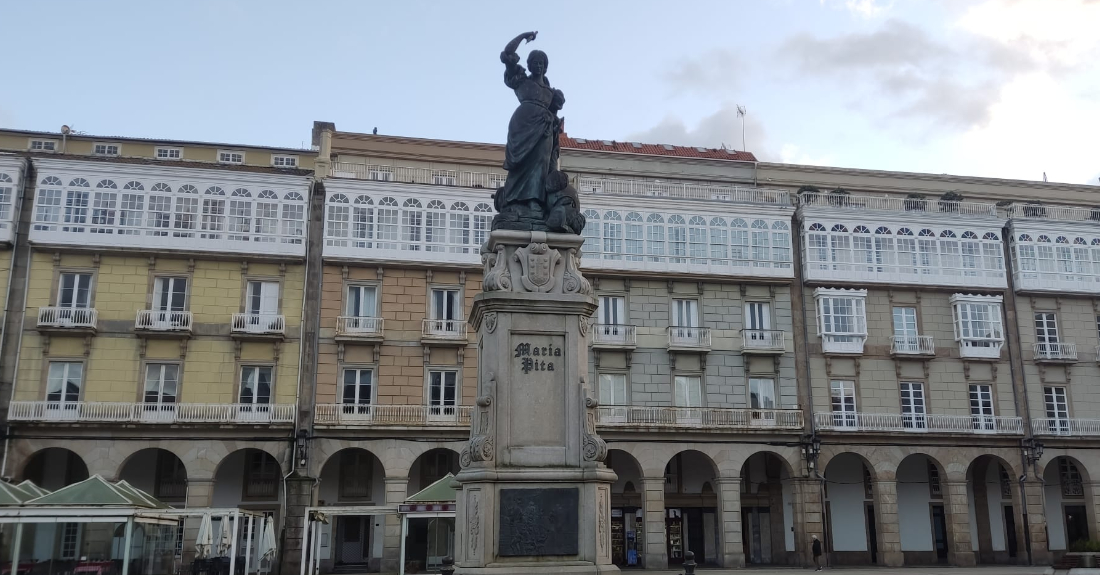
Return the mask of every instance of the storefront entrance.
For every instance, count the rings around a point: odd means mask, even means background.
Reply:
[[[619,567],[640,567],[640,557],[642,549],[644,518],[643,514],[637,508],[613,508],[611,512],[611,540],[612,562]]]
[[[334,553],[336,565],[363,565],[367,563],[370,556],[370,548],[371,516],[348,515],[348,516],[336,516],[336,537],[334,543]]]

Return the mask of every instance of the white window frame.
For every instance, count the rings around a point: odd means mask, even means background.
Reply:
[[[992,392],[993,384],[970,384],[968,390],[970,409],[973,429],[979,432],[993,432],[996,428],[996,420],[995,403]]]
[[[96,156],[113,157],[120,156],[121,148],[121,144],[106,142],[95,142],[93,145],[93,151],[92,155]]]
[[[1060,434],[1065,434],[1069,433],[1068,392],[1066,386],[1043,386],[1043,393],[1045,413],[1048,422],[1048,429]]]
[[[966,355],[967,348],[982,355],[998,356],[1004,341],[1004,332],[1001,309],[1003,296],[989,296],[962,294],[953,294],[949,300],[952,307],[955,340],[959,343],[961,351]],[[980,348],[984,348],[984,354]]]
[[[47,419],[76,419],[79,414],[79,405],[83,398],[86,369],[84,362],[59,360],[48,362],[47,367],[46,403]],[[66,384],[70,381],[75,381],[77,390],[75,399],[70,398]],[[59,379],[61,386],[56,391],[52,391],[51,381]],[[50,394],[59,394],[57,399],[50,400]],[[75,377],[70,373],[75,369],[76,373]]]
[[[245,160],[245,152],[237,150],[218,150],[217,155],[218,163],[236,165],[244,164]]]
[[[370,413],[371,406],[375,404],[377,392],[376,375],[377,370],[370,366],[346,366],[341,370],[339,403],[341,404],[341,411],[345,414],[365,415]],[[354,390],[352,401],[348,401],[349,397],[347,391],[349,386],[348,375],[353,375],[354,381],[350,385]],[[363,387],[367,388],[367,396],[363,397]],[[368,381],[364,382],[364,374],[367,374]]]
[[[157,146],[154,151],[154,158],[158,160],[169,161],[182,160],[182,148],[177,147]],[[160,152],[165,152],[163,157]]]
[[[55,139],[31,138],[28,142],[28,151],[53,153],[60,151],[58,149],[59,141]]]
[[[601,408],[616,407],[626,406],[630,404],[629,397],[629,380],[627,372],[601,372],[598,374],[599,386],[599,403]]]
[[[254,408],[258,411],[267,411],[271,407],[258,407],[261,406],[270,406],[275,396],[275,367],[271,365],[242,365],[239,370],[240,376],[238,394],[238,401],[243,405],[242,411],[250,410]],[[259,401],[265,397],[259,394],[260,375],[266,369],[268,373],[268,394],[265,401]],[[255,379],[256,386],[251,392],[246,401],[245,392],[245,383],[248,378],[248,373],[255,372],[256,381]]]
[[[379,291],[379,285],[370,283],[353,283],[347,285],[346,291],[345,314],[350,317],[369,318],[378,317]],[[362,296],[363,289],[375,292],[372,298],[373,305],[365,306],[364,304],[366,300]],[[359,292],[359,306],[353,306],[353,292]]]
[[[749,385],[749,406],[754,423],[773,423],[776,417],[775,410],[779,408],[776,396],[775,377],[750,377],[748,381]],[[769,398],[771,405],[767,405]]]
[[[143,383],[142,402],[146,404],[161,405],[170,405],[178,403],[180,399],[180,364],[173,362],[150,362],[145,364],[145,375]],[[174,387],[171,401],[165,401],[165,386],[170,381]],[[156,393],[156,401],[149,401],[148,396],[152,393]],[[154,388],[150,389],[152,383]]]
[[[857,400],[854,380],[831,380],[830,385],[830,397],[833,426],[839,428],[852,428],[858,425],[857,409]]]
[[[822,339],[823,350],[827,353],[862,353],[867,336],[866,309],[867,290],[856,290],[829,288],[817,288],[814,292],[814,297],[817,304],[818,332]],[[850,329],[838,330],[838,318],[850,318],[844,321]],[[851,313],[835,313],[839,305],[850,306]]]
[[[899,382],[899,389],[902,419],[903,427],[909,430],[923,430],[927,428],[927,403],[924,382]]]
[[[674,401],[675,407],[686,408],[702,408],[705,404],[704,380],[700,374],[681,374],[673,375]]]
[[[459,375],[459,368],[438,368],[434,367],[427,370],[427,377],[425,381],[426,402],[429,419],[453,420],[457,415],[457,409],[461,400],[461,393]],[[448,378],[452,379],[451,386],[453,390],[452,397],[448,400],[447,396]],[[433,392],[437,386],[435,380],[438,376],[439,393],[437,398]]]
[[[272,154],[271,161],[273,166],[279,168],[299,168],[298,160],[300,158],[296,155],[288,154]]]

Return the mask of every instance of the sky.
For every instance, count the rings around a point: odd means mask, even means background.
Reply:
[[[548,79],[567,96],[562,114],[571,137],[747,149],[765,161],[1034,180],[1098,185],[1100,164],[1100,0],[557,0],[546,2],[479,0],[324,1],[240,0],[168,2],[74,1],[0,3],[0,48],[6,85],[0,92],[0,127],[57,131],[63,123],[88,134],[308,147],[313,120],[332,121],[339,130],[502,144],[516,99],[502,81],[501,48],[517,34],[536,29],[538,38],[518,51],[538,48],[549,54]],[[736,106],[748,110],[742,125]]]

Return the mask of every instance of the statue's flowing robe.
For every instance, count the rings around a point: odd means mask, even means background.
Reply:
[[[509,172],[503,190],[497,192],[496,207],[499,212],[507,205],[535,200],[545,204],[546,182],[550,169],[552,152],[557,130],[556,114],[550,109],[555,94],[551,88],[529,78],[522,66],[517,65],[507,68],[505,75],[505,84],[513,89],[520,102],[509,122],[504,168]]]

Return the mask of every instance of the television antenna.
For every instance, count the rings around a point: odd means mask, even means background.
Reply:
[[[746,106],[738,105],[736,107],[737,112],[737,116],[741,119],[742,127],[742,151],[748,151],[745,143],[745,117],[747,114]]]

